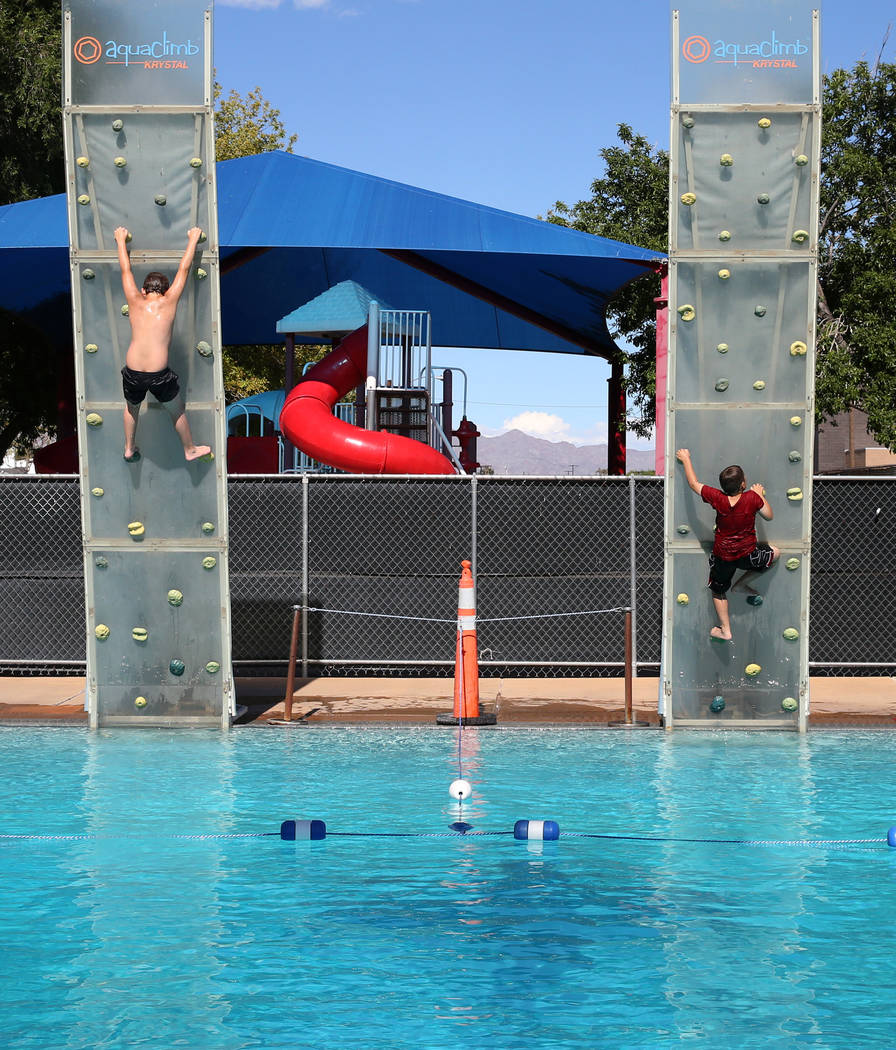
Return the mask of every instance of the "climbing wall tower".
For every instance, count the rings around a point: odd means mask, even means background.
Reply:
[[[88,707],[91,725],[229,725],[233,702],[229,623],[224,408],[220,350],[218,255],[212,98],[212,13],[210,0],[150,0],[136,5],[114,0],[65,0],[63,7],[64,115],[87,614]],[[212,446],[215,460],[187,462],[168,413],[150,394],[141,410],[137,439],[142,455],[137,463],[125,463],[121,375],[131,334],[113,235],[119,225],[131,230],[130,259],[138,287],[150,270],[162,271],[172,280],[193,225],[204,230],[177,313],[168,364],[177,372],[195,442]]]
[[[661,709],[667,727],[686,725],[746,725],[805,729],[808,712],[808,610],[810,549],[816,265],[820,132],[819,11],[804,0],[690,0],[673,4],[670,204],[669,359],[666,420],[666,481],[664,631]],[[706,580],[714,511],[689,489],[674,450],[689,447],[699,481],[718,487],[718,471],[733,462],[743,466],[749,484],[761,482],[775,514],[772,523],[757,518],[759,538],[782,548],[779,564],[753,581],[762,603],[747,604],[745,592],[729,593],[733,643],[710,641],[709,628],[717,622]]]

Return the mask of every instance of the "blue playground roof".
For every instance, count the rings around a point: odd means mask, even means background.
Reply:
[[[342,282],[353,280],[393,308],[431,310],[433,343],[444,346],[545,350],[611,356],[615,349],[606,327],[605,308],[614,291],[663,261],[662,254],[279,151],[217,164],[223,342],[228,344],[277,342],[278,319]],[[70,316],[54,298],[69,296],[68,230],[64,195],[0,207],[0,307],[29,312],[47,327],[70,324]]]
[[[374,298],[369,291],[353,281],[342,281],[279,320],[276,326],[277,333],[300,335],[311,339],[319,336],[323,342],[330,336],[343,336],[354,331],[368,321],[369,307]],[[379,302],[380,308],[391,309],[387,303]]]

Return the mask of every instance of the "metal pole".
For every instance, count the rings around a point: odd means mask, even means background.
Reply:
[[[625,720],[628,725],[633,725],[633,619],[632,610],[627,610],[625,616]]]
[[[634,476],[629,476],[630,553],[630,601],[631,611],[629,615],[631,619],[631,658],[633,674],[637,677],[637,603],[636,528],[636,480]]]
[[[302,619],[302,677],[308,679],[308,609],[309,587],[309,477],[305,473],[302,477],[302,568],[301,575]]]
[[[301,614],[301,606],[294,604],[290,649],[289,663],[284,704],[285,711],[284,718],[287,722],[292,720],[293,697],[295,685],[295,670]]]

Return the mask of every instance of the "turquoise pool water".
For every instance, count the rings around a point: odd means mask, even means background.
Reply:
[[[579,838],[532,844],[505,837],[331,838],[319,843],[281,843],[280,821],[293,817],[324,819],[329,831],[445,831],[458,814],[447,790],[459,763],[454,731],[372,730],[111,731],[0,729],[5,801],[3,833],[52,837],[0,840],[3,990],[0,1029],[5,1047],[384,1048],[662,1047],[846,1047],[891,1045],[896,853],[883,843],[896,818],[892,787],[896,737],[888,732],[819,732],[802,739],[792,734],[511,730],[465,732],[463,766],[477,793],[463,816],[479,830],[511,831],[516,819],[556,819],[562,830],[691,838],[807,839],[878,838],[881,846],[836,849]],[[181,838],[176,835],[247,835],[274,831],[271,837]]]

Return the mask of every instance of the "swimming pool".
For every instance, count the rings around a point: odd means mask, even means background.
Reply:
[[[805,737],[739,732],[679,733],[501,729],[464,732],[463,771],[477,791],[463,817],[478,830],[511,832],[516,819],[556,819],[561,840],[539,843],[496,837],[337,837],[337,831],[445,832],[459,814],[446,789],[459,770],[456,737],[452,730],[104,731],[33,727],[0,730],[5,835],[90,835],[0,840],[4,990],[0,1016],[6,1047],[380,1048],[655,1047],[680,1043],[717,1048],[890,1045],[895,854],[882,843],[896,815],[892,800],[895,735],[874,731],[814,732]],[[836,849],[561,837],[570,830],[651,837],[782,839],[878,838],[882,846]],[[280,822],[290,817],[323,818],[329,833],[324,842],[281,842]]]

